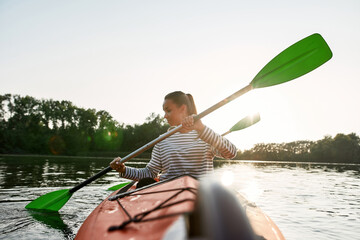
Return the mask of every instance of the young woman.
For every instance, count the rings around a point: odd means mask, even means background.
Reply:
[[[206,126],[199,120],[195,123],[193,115],[197,113],[193,98],[190,94],[185,94],[180,91],[175,91],[165,96],[163,107],[165,114],[165,118],[168,122],[170,126],[177,126],[183,124],[181,130],[155,145],[153,149],[151,159],[145,168],[137,169],[138,168],[127,167],[122,163],[120,163],[121,158],[116,158],[109,164],[113,169],[120,173],[121,177],[134,180],[138,180],[146,178],[157,178],[160,174],[160,180],[164,180],[178,175],[189,174],[195,177],[200,177],[200,176],[213,171],[213,158],[217,156],[228,159],[232,159],[236,156],[237,150],[235,146],[228,140],[222,137]]]

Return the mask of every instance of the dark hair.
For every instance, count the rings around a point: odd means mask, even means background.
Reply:
[[[179,107],[183,105],[186,105],[187,107],[187,111],[189,115],[196,114],[197,114],[196,106],[195,105],[194,100],[191,94],[186,94],[181,91],[174,91],[174,92],[167,94],[164,99],[166,100],[169,99],[171,100]]]

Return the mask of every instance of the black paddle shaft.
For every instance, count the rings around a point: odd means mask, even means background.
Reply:
[[[77,185],[69,190],[69,191],[71,194],[75,192],[81,188],[87,185],[93,181],[99,178],[112,170],[112,169],[109,165],[108,167],[99,172],[88,179]]]

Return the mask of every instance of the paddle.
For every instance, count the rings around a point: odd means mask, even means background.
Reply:
[[[111,187],[106,190],[113,191],[114,191],[122,188],[132,182],[130,182],[129,180],[129,182],[121,183]]]
[[[221,136],[224,136],[232,132],[241,130],[251,126],[260,121],[260,116],[258,112],[257,114],[249,116],[246,117],[242,119],[238,122],[228,131],[222,134]]]
[[[303,39],[286,49],[269,62],[255,77],[248,85],[194,117],[195,120],[200,119],[226,104],[253,89],[267,87],[283,83],[292,80],[305,74],[315,69],[329,60],[332,56],[332,52],[320,34],[313,34]],[[46,194],[33,201],[26,206],[27,209],[31,209],[53,211],[58,211],[70,198],[73,193],[112,170],[110,166],[69,190],[60,190]],[[172,135],[181,129],[183,125],[180,125],[166,133],[161,135],[157,138],[135,151],[124,157],[121,161],[123,163],[135,157],[154,146],[157,143]]]
[[[258,112],[257,114],[249,116],[246,117],[237,122],[230,130],[222,134],[221,136],[224,136],[232,132],[238,131],[246,128],[251,126],[260,121],[260,116]],[[128,182],[120,183],[120,184],[113,186],[107,189],[107,190],[112,191],[114,191],[122,188],[132,182],[130,182],[130,181]]]

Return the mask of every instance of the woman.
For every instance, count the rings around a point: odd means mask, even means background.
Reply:
[[[195,122],[193,116],[197,113],[193,97],[189,94],[185,94],[180,91],[175,91],[165,96],[163,107],[165,114],[164,118],[167,120],[170,126],[177,126],[183,124],[181,130],[155,145],[153,149],[151,159],[145,168],[139,169],[130,167],[126,167],[123,163],[120,163],[121,158],[116,158],[109,164],[113,169],[120,173],[120,177],[136,180],[147,178],[157,178],[160,174],[160,180],[164,180],[176,176],[187,174],[197,177],[213,171],[213,158],[217,156],[228,159],[232,159],[236,156],[237,150],[235,146],[228,140],[222,137],[206,126],[199,120]]]

